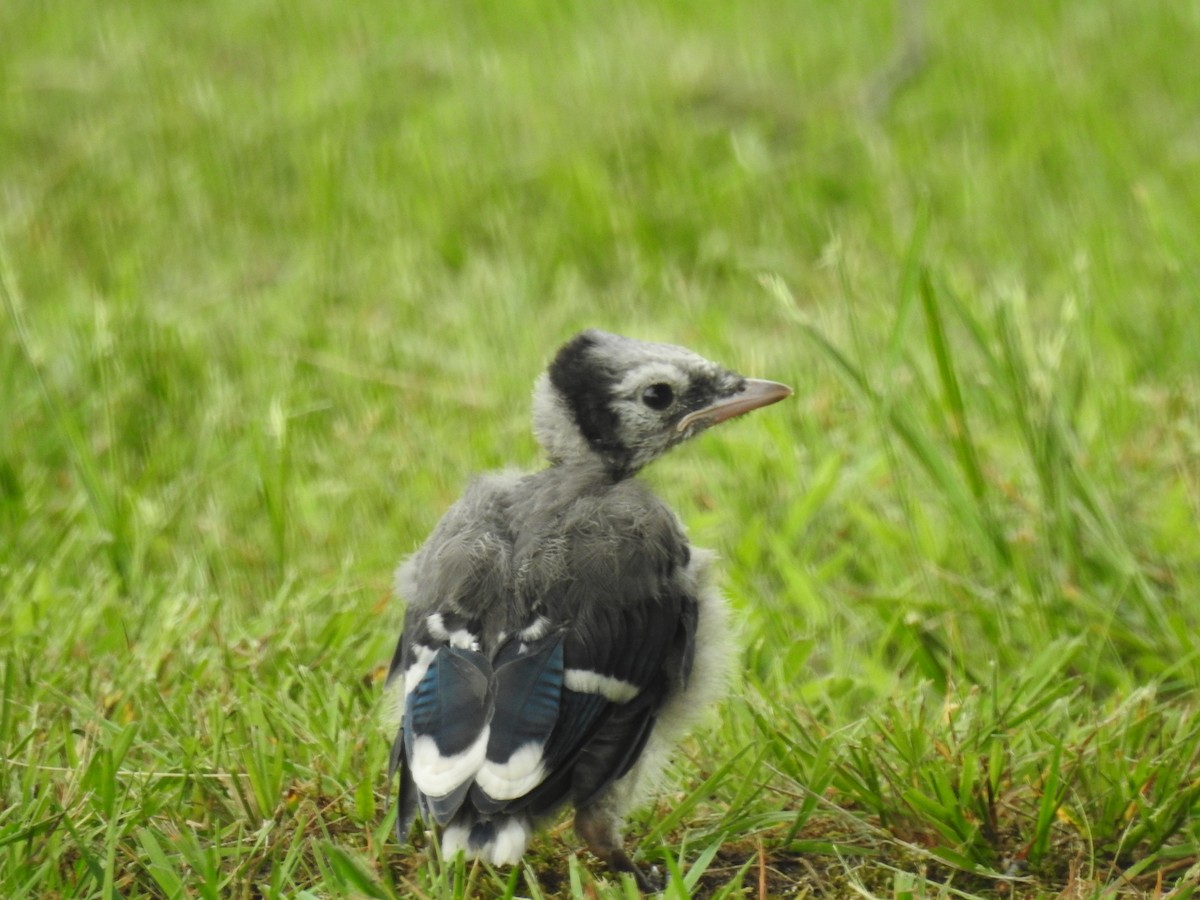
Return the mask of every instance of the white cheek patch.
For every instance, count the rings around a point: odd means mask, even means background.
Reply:
[[[566,688],[581,693],[597,694],[614,703],[627,703],[636,697],[641,691],[637,686],[629,682],[589,670],[577,669],[566,669],[564,673],[564,684]]]
[[[503,763],[485,760],[475,777],[476,782],[490,798],[497,800],[510,800],[523,796],[543,781],[546,776],[546,771],[542,753],[543,745],[535,742],[526,744],[519,748]]]
[[[478,737],[469,747],[457,754],[443,757],[434,739],[428,735],[417,736],[414,742],[410,765],[414,782],[420,791],[430,797],[444,797],[475,776],[485,759],[490,730],[490,726],[485,726]]]

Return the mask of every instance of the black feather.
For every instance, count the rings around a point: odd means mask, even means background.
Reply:
[[[404,740],[404,731],[401,727],[394,741],[389,761],[389,780],[397,770],[400,777],[397,795],[397,814],[395,824],[396,834],[401,843],[406,843],[411,827],[416,815],[418,804],[418,793],[407,764]]]
[[[587,806],[604,790],[627,773],[641,754],[652,730],[655,719],[652,709],[658,706],[657,702],[630,709],[617,709],[604,725],[584,748],[575,764],[572,782],[572,802],[578,809]]]
[[[679,664],[679,676],[681,686],[686,687],[690,679],[695,653],[695,640],[698,623],[699,612],[698,605],[695,599],[689,596],[682,596],[681,601],[679,624],[679,632],[677,639],[681,656]]]
[[[473,781],[467,780],[445,795],[438,797],[433,797],[421,794],[426,815],[438,824],[443,825],[449,824],[462,806],[473,785]]]
[[[598,339],[590,331],[584,331],[562,347],[549,367],[550,382],[566,402],[576,426],[592,448],[620,467],[628,465],[631,452],[618,440],[619,418],[610,404],[616,375],[592,353]]]
[[[405,630],[401,634],[390,662],[385,684],[390,683],[397,673],[402,672],[407,664],[407,658],[409,649],[406,637],[409,631]]]

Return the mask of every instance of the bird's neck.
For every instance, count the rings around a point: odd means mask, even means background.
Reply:
[[[585,456],[552,461],[551,470],[557,470],[562,476],[571,478],[582,484],[591,484],[597,487],[610,486],[632,477],[637,471],[619,465],[594,453],[590,453]]]

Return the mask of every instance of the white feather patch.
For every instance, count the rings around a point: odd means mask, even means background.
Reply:
[[[449,633],[444,624],[443,618],[440,613],[431,613],[426,620],[426,624],[430,634],[435,640],[444,641],[448,639]]]
[[[629,682],[589,670],[571,668],[564,671],[564,684],[568,689],[582,693],[598,694],[615,703],[625,703],[635,698],[641,691],[637,686]]]
[[[481,846],[472,847],[470,843],[471,826],[459,823],[452,823],[445,828],[440,839],[441,850],[443,859],[450,860],[460,853],[464,853],[470,858],[480,858],[495,866],[518,864],[525,851],[530,834],[529,826],[522,818],[506,818],[500,821],[491,840]]]
[[[546,634],[550,625],[550,620],[543,616],[539,616],[527,627],[519,632],[521,639],[526,642],[538,640]]]
[[[405,670],[404,679],[404,693],[406,697],[414,690],[424,677],[437,652],[436,649],[417,644],[414,648],[415,661]]]
[[[477,638],[465,629],[460,629],[450,633],[448,643],[453,647],[479,652],[480,648],[480,644]]]
[[[484,761],[491,726],[485,726],[478,737],[469,747],[457,754],[445,757],[440,753],[433,738],[428,735],[420,735],[415,739],[410,763],[414,782],[421,792],[431,797],[443,797],[473,777]]]
[[[493,865],[513,865],[519,862],[525,851],[529,836],[529,832],[522,820],[515,818],[509,818],[500,825],[495,836],[483,850],[480,855]]]
[[[467,851],[468,847],[469,829],[461,824],[452,823],[445,828],[441,837],[441,848],[443,859],[449,860],[459,853]]]
[[[441,613],[432,613],[426,619],[426,624],[430,635],[433,639],[447,642],[451,647],[479,652],[480,646],[478,639],[466,629],[457,629],[451,633],[446,627]]]
[[[532,741],[520,747],[503,763],[485,760],[475,777],[476,782],[488,796],[496,800],[509,800],[523,796],[543,781],[546,775],[541,744]]]

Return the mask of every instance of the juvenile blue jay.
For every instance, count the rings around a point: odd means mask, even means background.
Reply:
[[[568,803],[575,807],[575,833],[613,870],[631,873],[644,890],[650,884],[623,849],[620,831],[624,815],[666,761],[667,752],[721,691],[728,670],[726,606],[708,576],[710,553],[690,547],[678,516],[632,475],[660,455],[711,425],[783,399],[792,392],[785,385],[742,377],[679,346],[646,343],[591,329],[564,345],[533,389],[534,430],[551,466],[533,474],[492,473],[474,481],[397,573],[397,590],[409,605],[387,680],[403,718],[391,752],[390,771],[400,775],[397,832],[404,842],[416,813],[442,827],[441,846],[447,859],[460,850],[500,866],[520,860],[534,826]]]

